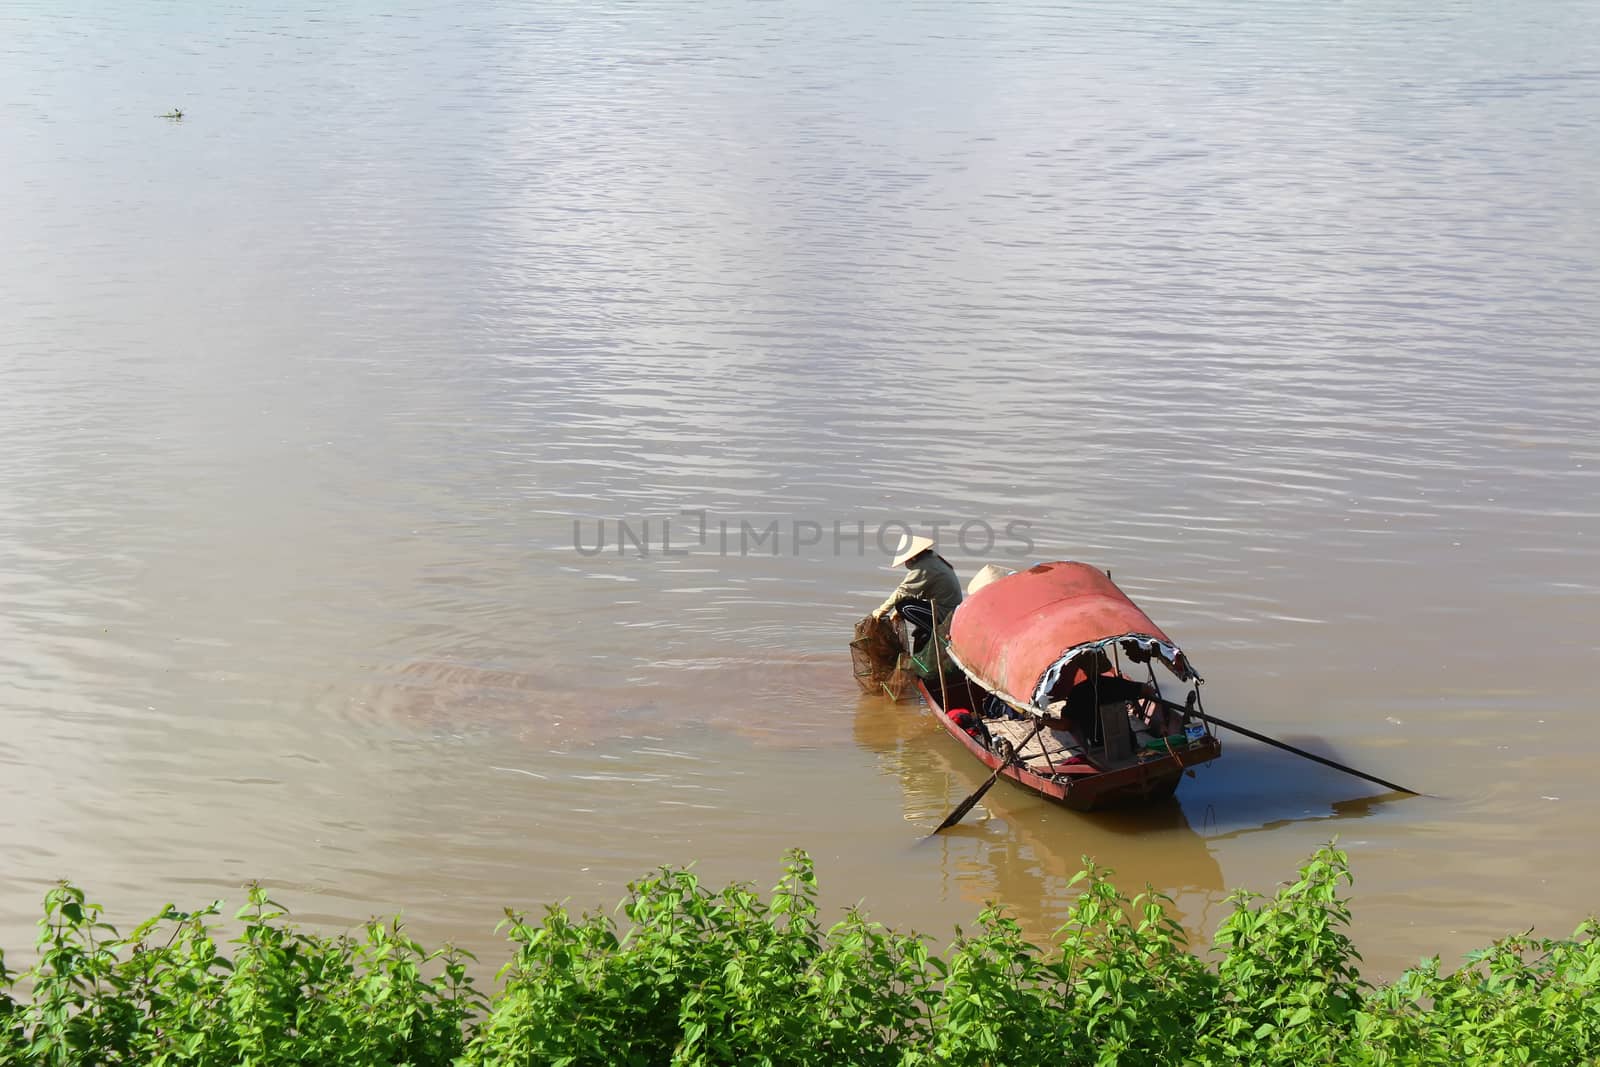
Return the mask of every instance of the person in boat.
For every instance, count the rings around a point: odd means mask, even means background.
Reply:
[[[878,618],[895,611],[912,625],[912,651],[919,650],[934,631],[936,620],[940,627],[948,625],[948,619],[963,599],[962,586],[951,564],[935,551],[935,544],[931,539],[907,533],[901,540],[890,567],[904,566],[908,573],[901,583],[872,614]]]
[[[1105,741],[1100,735],[1099,706],[1107,704],[1124,703],[1154,730],[1165,726],[1151,721],[1151,717],[1160,713],[1155,686],[1119,675],[1102,650],[1075,668],[1067,686],[1058,683],[1052,695],[1061,694],[1047,705],[1047,723],[1053,728],[1066,728],[1085,744],[1101,744]]]

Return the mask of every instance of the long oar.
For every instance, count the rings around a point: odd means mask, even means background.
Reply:
[[[1022,743],[1014,748],[1009,756],[1000,763],[989,779],[952,811],[945,819],[929,836],[936,834],[958,823],[977,803],[995,783],[1007,767],[1018,758],[1020,753],[1044,728],[1046,724],[1044,719],[1040,718],[1035,728]]]
[[[1160,702],[1178,711],[1186,710],[1207,722],[1224,727],[1268,745],[1278,748],[1312,761],[1408,795],[1423,795],[1416,791],[1315,754],[1249,729],[1232,723],[1205,712],[1175,704],[1168,701]]]

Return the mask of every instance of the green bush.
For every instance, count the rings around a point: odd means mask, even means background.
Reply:
[[[219,903],[188,913],[169,907],[122,938],[78,888],[63,883],[46,894],[35,966],[13,976],[0,953],[0,1064],[810,1065],[1187,1064],[1577,1064],[1600,1054],[1600,943],[1592,920],[1565,941],[1507,937],[1445,975],[1436,957],[1381,988],[1363,982],[1348,935],[1347,857],[1330,847],[1321,850],[1269,900],[1241,892],[1216,938],[1214,963],[1191,951],[1167,897],[1150,891],[1129,899],[1092,865],[1075,879],[1082,892],[1051,947],[1036,947],[1002,908],[989,907],[939,955],[920,937],[882,927],[854,909],[827,930],[818,921],[814,869],[804,853],[791,854],[783,879],[765,901],[744,884],[710,892],[689,871],[666,869],[629,887],[622,920],[550,907],[538,922],[511,911],[503,924],[513,949],[491,998],[478,991],[461,950],[425,951],[396,923],[370,922],[359,938],[318,936],[299,931],[257,885],[236,917],[243,932],[220,947],[212,925]]]

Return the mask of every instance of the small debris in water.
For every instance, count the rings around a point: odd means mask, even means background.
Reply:
[[[542,780],[549,780],[547,776],[523,769],[497,766],[491,765],[491,769],[513,773],[518,773]]]

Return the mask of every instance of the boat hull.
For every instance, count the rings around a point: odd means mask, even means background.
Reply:
[[[1152,803],[1171,798],[1188,768],[1214,760],[1222,754],[1219,741],[1209,733],[1198,741],[1125,767],[1103,770],[1092,770],[1063,777],[1044,777],[1015,762],[1004,769],[1001,774],[1019,787],[1051,801],[1079,811],[1090,811]],[[937,680],[920,679],[917,688],[941,725],[981,763],[992,771],[1001,764],[1001,757],[987,749],[952,720],[936,694]],[[970,698],[969,682],[961,681],[960,691]]]

